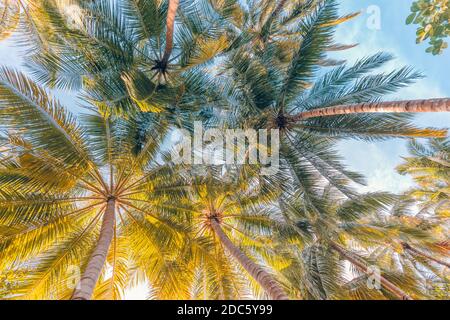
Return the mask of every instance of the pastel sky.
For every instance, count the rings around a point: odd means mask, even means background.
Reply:
[[[450,83],[448,79],[450,72],[450,49],[440,56],[435,56],[425,53],[426,44],[419,45],[415,44],[415,26],[405,26],[405,20],[408,14],[412,0],[341,0],[341,13],[345,14],[350,12],[361,11],[361,15],[344,25],[339,27],[337,34],[337,42],[346,44],[359,43],[359,46],[344,52],[340,57],[351,63],[363,57],[382,51],[393,53],[398,59],[388,65],[386,70],[407,65],[412,66],[425,74],[426,78],[390,97],[390,99],[402,99],[450,97]],[[341,142],[337,147],[351,169],[365,174],[369,185],[360,189],[364,191],[386,190],[397,193],[401,192],[411,186],[410,178],[398,175],[395,171],[395,167],[401,162],[401,157],[407,155],[406,140],[396,139],[384,142],[362,142],[350,140]],[[13,45],[12,39],[0,43],[0,65],[18,67],[25,58],[20,53]],[[415,122],[419,125],[437,127],[450,127],[450,113],[445,114],[425,114],[417,116]],[[127,291],[126,298],[132,299],[146,298],[146,284],[137,287]],[[379,17],[379,28],[371,22],[375,21]],[[66,97],[65,101],[73,100]]]

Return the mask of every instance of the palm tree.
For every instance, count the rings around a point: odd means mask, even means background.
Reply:
[[[280,48],[290,41],[280,37],[264,42],[264,50],[259,50],[257,46],[240,45],[225,55],[220,63],[214,65],[222,101],[219,106],[228,105],[221,113],[228,116],[221,121],[228,127],[280,130],[280,170],[283,176],[290,176],[282,188],[291,194],[302,191],[307,201],[313,202],[315,191],[324,181],[332,184],[348,197],[357,194],[350,186],[349,180],[364,185],[364,178],[360,175],[350,171],[342,164],[335,148],[337,141],[350,138],[369,141],[400,137],[445,137],[448,131],[430,128],[419,128],[413,124],[411,114],[399,111],[444,111],[448,110],[448,100],[444,99],[432,101],[395,104],[395,108],[388,103],[382,104],[384,111],[396,111],[385,114],[370,112],[358,113],[362,110],[374,111],[371,104],[377,102],[385,95],[392,93],[423,76],[407,67],[387,73],[374,74],[374,71],[393,59],[390,54],[380,53],[359,60],[351,67],[343,63],[327,72],[322,68],[333,64],[327,57],[329,50],[349,48],[333,43],[333,35],[336,25],[348,20],[350,16],[340,17],[337,12],[337,2],[332,0],[320,1],[308,1],[308,10],[286,7],[269,29],[272,35],[286,31],[298,41],[284,50],[285,56],[280,58]],[[274,10],[273,6],[261,11],[251,6],[248,10],[263,22]],[[219,6],[218,11],[223,13],[231,24],[238,10],[234,7],[226,9]],[[249,43],[244,31],[250,22],[244,19],[238,26],[241,31],[238,35],[243,42]],[[322,116],[324,108],[336,108],[329,116]],[[358,112],[348,113],[348,105]],[[294,14],[297,19],[289,20],[290,13]],[[345,110],[340,114],[335,114],[336,110]],[[423,105],[432,106],[424,109]]]
[[[268,297],[275,300],[284,300],[289,299],[283,288],[278,282],[273,274],[254,260],[265,251],[269,250],[270,242],[269,238],[271,231],[276,225],[276,221],[269,215],[266,207],[275,196],[268,185],[257,183],[254,188],[249,181],[257,182],[258,178],[255,171],[249,171],[245,174],[237,172],[233,169],[225,174],[221,172],[221,167],[209,167],[206,173],[200,174],[194,170],[190,170],[193,180],[194,189],[193,193],[186,201],[186,206],[190,207],[188,219],[193,219],[193,232],[204,238],[209,239],[215,245],[210,249],[214,256],[216,251],[223,256],[223,249],[234,259],[227,263],[238,264],[265,292]],[[242,288],[235,293],[238,297],[242,295],[243,286],[238,284],[233,285],[238,288]],[[223,258],[214,258],[206,264],[215,264],[217,259],[222,262]],[[230,279],[232,284],[236,279]],[[229,291],[221,289],[222,292]]]
[[[193,112],[195,103],[194,99],[202,99],[206,92],[199,82],[208,81],[209,77],[195,69],[218,56],[228,45],[225,38],[221,38],[220,19],[214,19],[211,14],[205,18],[199,8],[199,4],[189,5],[185,4],[181,5],[182,17],[177,25],[177,30],[182,36],[174,36],[174,27],[179,1],[156,1],[126,0],[118,2],[104,1],[88,2],[80,0],[68,2],[40,0],[27,4],[27,20],[18,30],[19,42],[32,58],[28,65],[39,82],[53,88],[74,90],[87,97],[99,106],[119,113],[141,111],[161,112],[163,108],[169,113],[179,109],[182,115],[183,110]]]
[[[211,219],[211,227],[214,231],[221,243],[228,251],[242,266],[266,291],[271,299],[278,300],[289,300],[283,289],[279,287],[276,280],[268,273],[261,267],[256,264],[245,255],[238,247],[233,244],[229,238],[224,232],[219,223],[217,219]]]
[[[435,293],[430,287],[433,283],[448,284],[448,276],[446,276],[446,267],[449,265],[444,261],[449,255],[449,250],[445,244],[447,239],[448,229],[448,224],[446,220],[435,216],[426,214],[421,210],[417,211],[417,203],[410,198],[400,197],[387,216],[375,216],[371,219],[383,225],[384,229],[397,230],[397,235],[388,242],[383,241],[379,243],[379,247],[374,249],[371,255],[371,258],[387,266],[401,271],[406,274],[411,274],[418,278],[422,290],[428,295],[435,298]]]
[[[414,247],[410,244],[405,242],[402,242],[401,244],[406,251],[409,251],[415,255],[417,255],[425,259],[432,261],[448,268],[450,268],[450,263],[443,261],[420,250]]]
[[[183,276],[189,277],[189,272],[181,273],[171,282],[164,278],[175,262],[182,268],[184,261],[175,258],[188,234],[186,228],[171,221],[170,216],[178,211],[174,203],[183,196],[188,186],[171,165],[160,165],[156,160],[161,139],[167,129],[162,123],[146,133],[144,147],[137,149],[135,143],[136,128],[134,119],[117,119],[91,111],[76,120],[61,104],[35,83],[19,72],[3,68],[0,73],[0,121],[4,139],[0,175],[0,274],[13,273],[23,276],[7,297],[58,298],[89,299],[106,291],[108,298],[119,298],[137,270],[151,282],[159,297],[176,297],[181,282],[188,282]],[[72,268],[81,271],[81,279],[76,286],[69,286]],[[105,276],[109,264],[112,271],[111,277]]]
[[[251,49],[244,45],[229,53],[224,62],[216,66],[221,77],[219,81],[225,84],[223,93],[224,99],[239,110],[236,121],[241,125],[277,128],[286,132],[304,131],[318,135],[329,135],[342,137],[377,138],[392,136],[432,136],[445,137],[445,131],[431,130],[421,130],[413,127],[409,122],[410,117],[400,113],[423,112],[446,112],[450,110],[448,98],[440,99],[392,102],[378,102],[383,95],[391,93],[422,77],[422,75],[406,67],[390,73],[373,75],[373,71],[392,59],[391,55],[380,53],[360,60],[353,66],[347,67],[344,61],[332,61],[327,56],[328,51],[349,48],[344,45],[333,44],[333,35],[336,25],[348,20],[355,15],[342,17],[338,16],[336,0],[308,1],[309,10],[300,10],[302,18],[290,21],[289,30],[296,38],[297,44],[284,51],[286,59],[280,59],[279,50],[284,41],[265,42],[264,50]],[[275,34],[287,29],[283,18],[269,29]],[[319,77],[322,67],[339,65],[339,66]],[[277,13],[277,8],[273,11],[250,8],[249,12],[272,12]],[[253,122],[247,121],[249,117],[255,118]],[[389,115],[379,115],[383,112]]]
[[[415,242],[420,243],[431,243],[436,237],[432,225],[439,227],[439,223],[424,221],[421,227],[409,225],[407,219],[396,219],[390,210],[396,197],[383,193],[362,195],[349,200],[338,196],[337,192],[327,188],[322,196],[321,206],[310,206],[300,198],[283,201],[280,206],[288,224],[279,236],[294,244],[291,249],[298,262],[283,271],[303,297],[324,299],[335,298],[384,298],[408,299],[429,297],[425,291],[424,271],[429,265],[426,261],[420,266],[411,267],[409,257],[401,255],[401,270],[393,261],[400,247],[394,247],[395,243]],[[367,280],[372,274],[375,266],[380,269],[379,277],[382,291],[371,291],[367,286]],[[339,261],[338,257],[348,261],[356,270],[356,278],[349,283],[347,279],[349,272]],[[299,278],[303,279],[300,286],[296,285]]]
[[[279,1],[272,11],[265,7],[260,12],[259,21],[267,22],[260,29],[269,32],[271,36],[278,34],[281,38],[288,36],[297,40],[299,44],[291,46],[298,51],[284,48],[282,40],[272,43],[265,43],[265,52],[261,53],[253,48],[245,47],[245,51],[231,57],[232,63],[224,65],[224,69],[235,70],[232,81],[239,83],[237,76],[241,73],[244,79],[250,79],[247,91],[243,91],[240,95],[247,95],[246,104],[253,103],[253,107],[271,109],[278,127],[294,126],[307,119],[364,113],[448,112],[450,108],[449,99],[414,100],[391,102],[379,102],[377,98],[409,83],[420,75],[406,68],[388,75],[370,76],[362,78],[365,74],[389,60],[389,56],[377,57],[381,60],[360,61],[354,67],[347,70],[342,66],[326,74],[323,78],[315,79],[320,66],[342,65],[345,61],[334,61],[326,57],[327,51],[344,50],[353,46],[337,45],[331,42],[335,26],[353,18],[356,14],[339,17],[336,12],[336,1],[302,1],[298,6],[286,11],[277,23],[272,23],[286,5],[285,1]],[[258,39],[267,39],[267,35],[260,31],[257,23],[255,32]],[[285,56],[289,58],[285,60],[279,59],[278,46],[283,46]],[[255,63],[249,64],[246,54],[249,54]],[[258,11],[250,7],[249,12]],[[292,22],[291,16],[297,18]]]
[[[345,259],[355,266],[361,271],[368,274],[369,267],[365,264],[361,262],[361,260],[354,256],[350,253],[335,243],[331,241],[330,246],[331,248],[336,251]],[[402,290],[390,281],[385,278],[384,276],[380,276],[380,282],[383,287],[394,295],[398,298],[402,300],[412,300],[412,298]]]

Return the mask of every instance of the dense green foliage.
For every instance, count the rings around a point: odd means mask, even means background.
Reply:
[[[440,54],[448,47],[448,43],[444,40],[450,35],[450,2],[447,0],[419,0],[414,2],[411,7],[411,14],[407,17],[406,22],[408,24],[415,24],[419,25],[417,32],[417,43],[420,43],[426,40],[429,40],[429,46],[425,51],[436,55]]]

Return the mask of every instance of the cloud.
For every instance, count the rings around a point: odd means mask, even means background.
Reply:
[[[363,173],[367,178],[367,186],[360,186],[359,191],[364,192],[383,191],[387,191],[395,193],[400,193],[408,189],[412,184],[411,178],[399,175],[395,169],[399,163],[402,156],[406,155],[406,149],[402,143],[398,147],[399,141],[390,141],[369,143],[362,141],[347,140],[339,143],[338,147],[345,159],[346,164],[353,170]]]

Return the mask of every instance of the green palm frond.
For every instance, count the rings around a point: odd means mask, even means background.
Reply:
[[[0,15],[1,19],[0,26],[0,41],[10,37],[17,27],[19,23],[20,17],[20,8],[19,4],[14,1],[2,0],[0,3]]]

